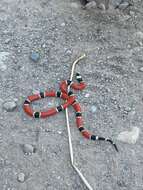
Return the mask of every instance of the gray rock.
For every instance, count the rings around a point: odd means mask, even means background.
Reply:
[[[9,44],[11,40],[11,38],[10,40],[9,38],[5,40],[5,44]]]
[[[19,44],[15,42],[13,46],[16,48],[20,47],[19,46]]]
[[[117,183],[118,186],[121,187],[126,187],[126,184],[124,180],[122,179],[123,180],[118,180]]]
[[[19,173],[17,177],[18,182],[23,183],[25,181],[26,177],[24,173]]]
[[[61,135],[62,133],[62,131],[57,131],[57,133]]]
[[[117,99],[115,98],[111,98],[111,102],[115,105],[117,105]]]
[[[119,9],[123,10],[127,8],[129,5],[129,3],[128,2],[124,2],[119,5]]]
[[[97,107],[94,105],[92,106],[91,107],[91,112],[94,113],[97,111]]]
[[[41,47],[46,48],[46,44],[45,43],[41,45],[43,46]]]
[[[94,1],[92,1],[88,3],[87,2],[86,7],[87,9],[96,8],[96,2]],[[104,5],[104,7],[105,7],[105,6]],[[99,6],[99,8],[100,8],[100,7]]]
[[[141,72],[143,72],[143,67],[140,67],[139,70]]]
[[[65,52],[65,55],[69,55],[69,57],[72,53],[73,52],[69,49],[68,48]]]
[[[38,62],[40,58],[40,54],[37,52],[32,52],[30,56],[30,59],[34,62]]]
[[[121,2],[121,0],[112,0],[112,6],[115,8],[119,7],[119,6]]]
[[[4,108],[7,112],[11,112],[14,111],[14,110],[17,106],[17,104],[13,101],[7,101],[9,102],[5,102],[3,105],[3,110]]]
[[[24,144],[21,146],[24,153],[25,154],[30,155],[28,154],[32,154],[36,152],[36,149],[33,145],[29,144]]]
[[[130,107],[125,107],[124,110],[125,113],[127,113],[132,111],[132,108]]]
[[[62,25],[60,26],[65,27],[66,24],[64,22],[60,24]]]
[[[98,6],[99,9],[104,10],[106,9],[104,4],[102,3],[101,2]]]

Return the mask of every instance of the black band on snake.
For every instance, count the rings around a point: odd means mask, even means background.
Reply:
[[[92,134],[83,127],[83,123],[82,112],[80,104],[76,101],[76,97],[74,93],[71,91],[68,92],[68,86],[70,85],[71,88],[75,90],[83,90],[86,86],[86,85],[83,81],[81,75],[78,73],[76,73],[76,78],[77,82],[74,82],[70,80],[66,80],[61,82],[60,87],[60,91],[54,92],[56,91],[50,91],[40,92],[36,94],[29,96],[28,97],[25,101],[23,107],[24,111],[30,116],[36,118],[45,118],[56,114],[64,110],[69,106],[72,106],[75,111],[76,121],[77,127],[83,136],[88,139],[95,141],[99,140],[100,141],[106,141],[112,144],[116,151],[118,152],[118,149],[115,143],[109,138],[100,137]],[[61,105],[60,105],[55,108],[50,108],[49,110],[45,111],[33,111],[30,104],[34,101],[36,101],[40,99],[46,98],[47,97],[57,97],[62,99],[66,101]]]

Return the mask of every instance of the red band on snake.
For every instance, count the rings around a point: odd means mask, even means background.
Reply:
[[[84,137],[88,139],[95,140],[93,141],[100,140],[107,141],[111,143],[118,152],[118,150],[116,144],[109,138],[100,137],[92,134],[83,127],[83,123],[82,112],[80,104],[76,101],[76,96],[72,93],[74,92],[70,91],[68,93],[68,86],[70,85],[71,88],[75,90],[83,90],[86,86],[86,85],[82,80],[82,78],[78,72],[76,75],[76,78],[78,82],[74,82],[69,80],[62,81],[60,85],[60,90],[62,91],[54,92],[56,91],[51,91],[39,92],[39,93],[28,96],[23,105],[23,108],[26,113],[30,116],[36,118],[46,118],[50,116],[52,116],[64,110],[69,106],[71,105],[75,111],[76,115],[76,123],[79,130]],[[55,108],[50,108],[49,110],[45,111],[33,111],[30,104],[35,101],[45,98],[47,97],[58,97],[64,100],[65,100],[65,102],[59,106]]]

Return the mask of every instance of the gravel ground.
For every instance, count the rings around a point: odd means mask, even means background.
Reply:
[[[37,90],[52,89],[58,89],[60,81],[64,79],[68,79],[72,63],[81,54],[86,53],[87,57],[77,66],[76,70],[81,73],[87,84],[87,88],[82,92],[77,92],[77,97],[82,106],[85,127],[98,135],[111,137],[116,140],[120,153],[116,153],[112,146],[107,143],[95,143],[84,139],[76,128],[75,117],[72,109],[69,107],[71,130],[75,157],[77,165],[81,170],[95,190],[143,190],[143,140],[142,136],[143,114],[143,0],[133,0],[133,6],[120,5],[120,9],[114,10],[112,5],[108,11],[90,8],[86,10],[82,9],[79,1],[73,0],[33,0],[29,1],[23,0],[0,0],[0,108],[1,112],[0,119],[0,190],[87,190],[73,169],[70,164],[65,116],[64,112],[44,120],[35,120],[30,118],[23,112],[22,105],[26,97]],[[124,143],[117,140],[117,136],[123,131],[132,130],[133,126],[140,129],[140,135],[135,144]],[[33,104],[35,109],[52,107],[54,105],[58,105],[59,101],[53,98],[48,98]],[[115,4],[115,0],[111,5]]]

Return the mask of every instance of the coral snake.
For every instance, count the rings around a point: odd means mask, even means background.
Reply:
[[[86,85],[83,81],[81,76],[78,72],[76,75],[76,78],[77,82],[74,82],[70,80],[65,80],[61,82],[60,87],[60,91],[54,92],[56,91],[50,91],[40,92],[27,97],[27,98],[24,103],[23,108],[26,113],[30,116],[34,118],[46,118],[50,116],[52,116],[64,110],[69,106],[72,106],[75,111],[76,121],[77,126],[82,135],[86,138],[95,141],[97,140],[102,141],[107,141],[113,145],[117,152],[118,150],[118,149],[115,143],[109,138],[100,137],[91,133],[84,128],[83,123],[82,112],[81,107],[76,98],[75,94],[71,91],[68,92],[68,87],[69,87],[75,90],[83,90],[86,86]],[[62,99],[66,101],[65,102],[59,106],[54,108],[50,108],[49,110],[45,111],[33,111],[30,104],[34,101],[45,98],[46,97],[57,97]]]
[[[70,78],[69,80],[62,81],[60,85],[60,91],[54,92],[56,91],[50,91],[40,92],[30,96],[28,96],[23,105],[23,108],[26,113],[30,116],[34,118],[45,118],[56,114],[64,110],[65,110],[66,120],[66,121],[68,136],[69,145],[70,157],[71,164],[73,168],[77,173],[87,188],[89,190],[93,190],[92,186],[89,183],[82,173],[78,168],[74,162],[74,157],[72,144],[70,128],[69,119],[68,106],[72,106],[75,111],[76,119],[76,123],[79,130],[85,138],[90,139],[94,141],[99,140],[103,141],[107,141],[112,144],[118,153],[118,149],[115,143],[109,138],[100,137],[92,134],[86,130],[83,126],[83,122],[82,115],[81,107],[76,98],[75,94],[70,90],[71,88],[75,90],[83,90],[86,86],[86,85],[82,80],[82,78],[78,72],[76,75],[77,83],[73,82],[73,76],[75,67],[78,62],[86,56],[84,53],[81,57],[80,57],[73,63]],[[33,111],[30,105],[32,102],[41,99],[45,98],[46,97],[58,97],[64,100],[65,100],[65,102],[59,106],[55,108],[51,108],[47,111]]]

